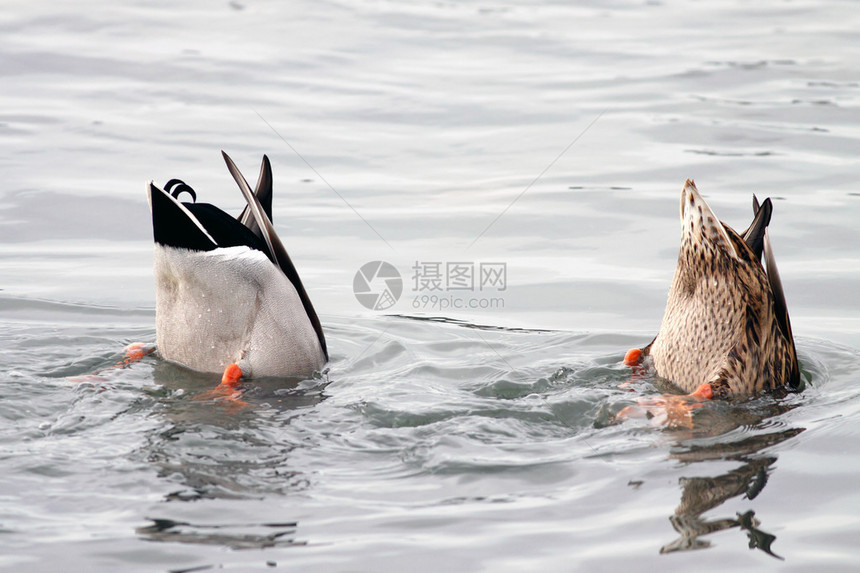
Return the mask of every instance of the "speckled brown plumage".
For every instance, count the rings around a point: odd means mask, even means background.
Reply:
[[[772,206],[768,198],[761,206],[754,200],[755,220],[742,236],[719,221],[697,190],[693,181],[687,180],[681,198],[682,241],[678,262],[659,334],[642,352],[643,359],[652,364],[658,375],[672,382],[684,391],[691,392],[704,383],[710,384],[715,396],[755,393],[783,386],[797,387],[800,379],[795,347],[781,286],[767,232]],[[767,274],[760,261],[763,253],[767,264]]]

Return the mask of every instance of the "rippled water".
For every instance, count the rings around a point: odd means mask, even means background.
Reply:
[[[0,566],[10,570],[163,571],[300,569],[326,571],[684,570],[853,568],[857,564],[860,394],[855,373],[860,344],[860,221],[858,79],[860,11],[836,2],[708,3],[662,2],[565,3],[188,2],[74,6],[11,2],[0,14],[0,371]],[[321,316],[332,357],[327,373],[312,380],[262,380],[249,383],[242,405],[213,401],[205,393],[218,381],[151,357],[121,368],[124,345],[155,340],[151,232],[143,182],[181,176],[205,199],[238,213],[242,201],[218,156],[222,147],[252,176],[264,152],[272,159],[275,181],[274,221]],[[611,424],[614,412],[660,390],[649,377],[633,379],[620,362],[626,348],[647,343],[657,330],[677,253],[677,200],[686,177],[693,177],[721,219],[743,229],[751,218],[750,193],[775,198],[772,232],[807,386],[802,394],[714,402],[695,412],[692,428],[662,429],[642,419]],[[506,263],[506,289],[467,290],[457,297],[502,300],[489,309],[443,308],[416,286],[414,268],[436,263]],[[403,274],[404,295],[385,312],[365,310],[352,294],[354,276],[361,264],[387,260]]]

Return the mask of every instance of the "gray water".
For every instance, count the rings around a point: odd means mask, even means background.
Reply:
[[[10,571],[160,571],[247,570],[360,571],[791,570],[854,570],[859,562],[860,391],[856,384],[860,342],[860,167],[860,7],[843,2],[605,2],[237,2],[88,3],[86,7],[11,1],[0,12],[0,565]],[[272,159],[275,179],[274,223],[295,262],[327,332],[331,360],[327,372],[311,380],[265,380],[248,383],[242,407],[205,398],[218,377],[193,373],[152,356],[118,369],[126,343],[155,341],[151,227],[143,184],[180,176],[201,198],[237,214],[243,202],[219,156],[226,149],[251,179],[264,152]],[[658,327],[678,248],[678,197],[686,177],[692,177],[722,220],[743,229],[751,218],[751,193],[775,200],[771,229],[807,386],[803,393],[714,402],[695,412],[692,428],[661,429],[642,419],[611,424],[615,411],[660,391],[649,376],[634,379],[620,361],[626,349],[648,343]],[[383,312],[364,309],[352,294],[358,267],[377,259],[392,263],[403,277],[403,295]],[[506,283],[440,293],[418,288],[424,271],[449,264],[504,264]],[[492,308],[454,309],[454,303],[492,300]]]

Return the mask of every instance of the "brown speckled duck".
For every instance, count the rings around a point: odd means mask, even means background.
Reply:
[[[686,180],[681,196],[680,215],[683,228],[679,258],[659,333],[647,347],[628,351],[625,362],[630,365],[638,363],[651,364],[659,376],[700,398],[756,393],[784,386],[798,388],[800,381],[799,368],[786,304],[767,229],[773,211],[770,198],[761,204],[753,197],[754,221],[741,235],[719,220],[699,193],[693,181]],[[762,253],[765,259],[766,273],[761,263]]]

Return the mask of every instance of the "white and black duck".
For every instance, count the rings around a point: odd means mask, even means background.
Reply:
[[[156,345],[161,357],[199,371],[223,373],[246,378],[275,376],[282,377],[308,376],[321,369],[329,357],[321,324],[292,262],[272,225],[272,175],[269,159],[264,156],[256,190],[252,190],[231,159],[221,152],[248,205],[236,219],[212,204],[197,202],[195,190],[176,178],[168,182],[163,190],[149,182],[148,193],[152,216],[155,248],[156,320]],[[177,200],[184,192],[191,197],[189,203]]]

